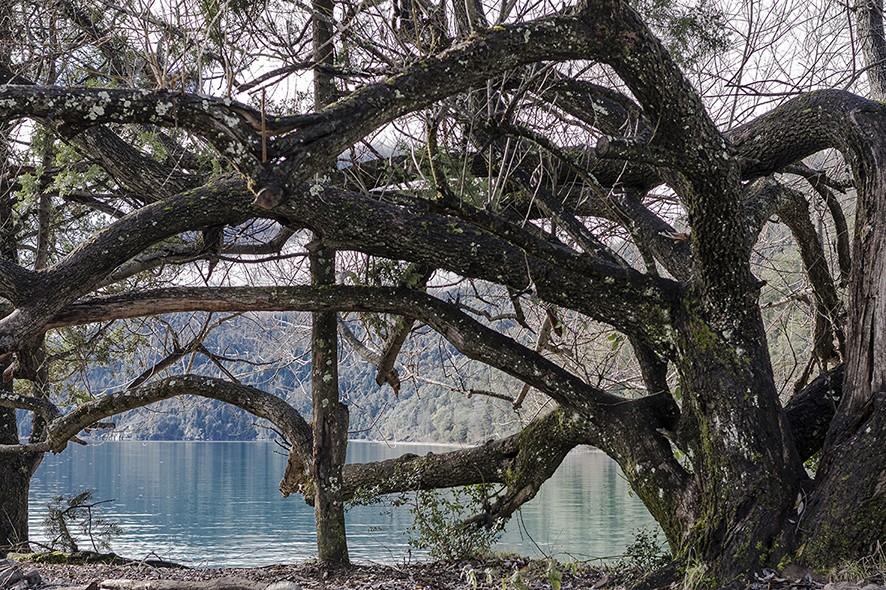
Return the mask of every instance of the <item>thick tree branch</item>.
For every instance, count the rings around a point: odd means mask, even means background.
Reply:
[[[54,452],[60,452],[72,438],[91,425],[118,414],[176,396],[193,395],[219,400],[241,408],[256,416],[270,421],[293,446],[284,480],[294,477],[290,472],[301,471],[303,466],[301,458],[309,458],[312,438],[310,427],[301,415],[285,401],[275,396],[249,386],[214,378],[196,375],[183,375],[163,379],[134,389],[108,394],[81,406],[70,413],[54,420],[48,425],[45,446]]]
[[[107,123],[149,123],[164,127],[182,128],[204,138],[229,159],[244,173],[255,174],[260,168],[261,141],[259,134],[261,127],[261,113],[252,108],[233,101],[164,90],[148,90],[73,88],[5,84],[0,86],[0,120],[7,121],[19,118],[38,118],[52,121],[60,131],[70,133]]]
[[[50,423],[61,415],[59,409],[47,399],[39,397],[21,395],[10,391],[0,390],[0,407],[20,409],[31,411],[43,418],[45,422]]]
[[[444,453],[419,456],[408,454],[390,460],[346,466],[344,494],[349,500],[400,492],[487,483],[505,483],[508,489],[504,496],[485,517],[491,519],[508,517],[521,505],[534,497],[542,484],[554,473],[570,450],[581,444],[594,444],[600,442],[599,434],[586,421],[561,408],[529,424],[516,434],[475,447]]]
[[[36,275],[26,291],[27,298],[15,311],[0,320],[0,350],[15,350],[21,342],[43,331],[43,326],[58,310],[95,288],[116,268],[155,243],[184,231],[226,223],[238,223],[261,211],[251,205],[252,195],[241,180],[219,182],[143,207],[95,234],[53,267]]]
[[[625,95],[611,88],[583,80],[575,79],[560,75],[555,75],[555,82],[546,85],[539,91],[539,95],[548,102],[607,135],[613,136],[632,137],[649,141],[653,133],[639,105]]]
[[[73,141],[89,153],[99,159],[103,168],[122,185],[135,192],[142,201],[150,202],[194,188],[203,182],[198,176],[185,174],[181,171],[160,163],[144,155],[105,126],[92,126],[73,137]],[[34,86],[33,82],[17,75],[7,68],[5,64],[0,63],[0,83]],[[55,131],[65,135],[64,122],[51,119],[42,119],[43,123]],[[68,136],[71,130],[67,129]]]
[[[769,175],[824,149],[835,148],[846,154],[857,148],[865,149],[865,141],[853,145],[858,127],[858,114],[865,114],[876,117],[886,109],[880,104],[843,90],[821,90],[808,93],[787,101],[756,119],[729,131],[726,135],[736,150],[743,164],[742,174],[745,180]]]
[[[23,268],[13,262],[0,258],[0,296],[5,298],[16,304],[20,303],[28,298],[30,294],[30,289],[38,275],[32,271]]]
[[[672,297],[676,296],[675,285],[667,280],[646,276],[633,269],[574,253],[564,247],[537,238],[522,228],[482,211],[471,212],[469,206],[458,215],[471,219],[470,224],[456,217],[432,212],[427,204],[417,203],[415,207],[404,207],[377,201],[357,194],[328,189],[316,194],[309,191],[277,208],[279,212],[310,227],[322,228],[325,242],[338,249],[356,249],[370,254],[424,263],[431,267],[454,271],[464,276],[501,282],[517,291],[529,289],[550,302],[564,305],[615,326],[627,333],[636,333],[656,348],[664,351],[670,347],[669,336],[665,333]],[[485,224],[496,233],[492,235],[481,224]],[[379,233],[381,227],[390,229]]]
[[[329,286],[319,289],[300,287],[173,288],[91,300],[73,304],[51,321],[48,327],[58,327],[111,319],[119,319],[164,313],[192,311],[354,311],[392,313],[418,319],[435,329],[465,355],[485,362],[531,384],[561,402],[577,409],[592,408],[601,416],[605,414],[605,407],[620,404],[625,400],[588,385],[567,371],[522,345],[473,319],[458,308],[429,295],[409,289]]]

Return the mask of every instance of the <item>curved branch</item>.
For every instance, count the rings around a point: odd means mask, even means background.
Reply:
[[[777,212],[780,218],[791,231],[798,246],[808,280],[812,288],[815,299],[814,353],[824,365],[834,360],[839,360],[845,353],[845,340],[843,326],[845,319],[840,300],[817,232],[809,216],[808,204],[803,194],[787,187],[782,187],[783,196],[779,201]],[[835,336],[838,344],[838,350],[833,349]]]
[[[601,130],[605,135],[632,137],[650,140],[653,132],[639,105],[627,96],[611,88],[583,80],[573,79],[562,75],[552,74],[555,78],[554,82],[544,86],[538,93],[545,100],[589,125]]]
[[[432,296],[409,289],[332,286],[319,287],[284,287],[173,288],[83,301],[70,306],[52,320],[47,327],[57,327],[164,313],[191,311],[352,311],[392,313],[418,319],[435,329],[465,355],[484,362],[529,383],[562,403],[581,411],[592,408],[602,417],[606,414],[605,408],[623,403],[624,399],[593,387],[539,354],[473,319],[455,305],[446,303]]]
[[[260,170],[261,137],[261,114],[250,107],[233,101],[164,90],[74,88],[6,84],[0,86],[0,120],[6,121],[26,117],[52,120],[62,131],[75,132],[106,123],[147,123],[165,127],[179,127],[204,138],[229,159],[244,173],[253,174]]]
[[[658,350],[667,351],[672,345],[665,327],[669,322],[670,306],[678,291],[674,281],[645,275],[631,268],[575,253],[562,246],[537,237],[528,231],[487,212],[466,207],[458,214],[470,221],[432,211],[427,204],[416,203],[414,207],[405,207],[377,201],[359,194],[330,189],[320,192],[303,191],[298,198],[289,199],[275,210],[291,219],[316,229],[323,235],[324,243],[339,250],[355,249],[369,254],[424,263],[431,267],[449,270],[467,277],[485,279],[505,284],[516,291],[533,290],[543,299],[575,309],[628,333],[637,334]]]
[[[62,308],[93,289],[120,265],[152,245],[181,232],[219,224],[238,223],[262,211],[251,206],[252,196],[243,181],[230,180],[215,183],[140,208],[95,234],[49,270],[34,274],[34,279],[28,285],[20,306],[0,321],[0,351],[15,350],[20,343],[44,331],[45,323]]]
[[[803,176],[821,197],[830,211],[834,224],[837,252],[841,283],[848,284],[851,269],[850,236],[848,226],[841,204],[834,194],[834,190],[843,192],[850,187],[837,185],[829,180],[825,173],[811,168],[801,162],[786,168],[786,172]]]
[[[72,412],[54,421],[49,425],[47,438],[55,452],[61,451],[66,445],[67,441],[92,424],[118,414],[163,400],[182,395],[193,395],[222,401],[241,408],[250,413],[273,423],[303,456],[310,457],[311,430],[304,418],[291,406],[280,398],[250,386],[231,382],[221,379],[197,375],[182,375],[165,378],[136,388],[105,395],[81,406]]]
[[[350,464],[345,467],[343,496],[349,500],[400,492],[462,486],[483,483],[505,483],[508,490],[483,518],[490,520],[508,517],[523,504],[534,497],[544,482],[551,477],[567,454],[578,445],[599,443],[600,439],[594,428],[589,428],[586,421],[561,407],[543,417],[536,419],[514,435],[488,442],[480,446],[443,453],[430,453],[424,456],[407,454],[394,459],[363,464]]]
[[[47,399],[38,397],[21,395],[10,391],[0,390],[0,407],[28,410],[37,414],[43,418],[48,424],[61,415],[59,409],[51,402]]]
[[[312,440],[311,428],[300,414],[285,401],[275,396],[252,387],[215,378],[196,375],[183,375],[163,379],[134,389],[109,394],[81,406],[72,412],[54,420],[47,427],[45,443],[38,443],[39,449],[59,452],[64,449],[68,441],[76,437],[79,432],[97,422],[118,414],[176,396],[194,395],[217,400],[239,407],[252,414],[271,422],[292,445],[283,481],[290,481],[301,476],[306,462],[310,460]]]
[[[808,93],[787,101],[758,118],[728,132],[726,136],[732,143],[743,163],[742,174],[745,179],[749,179],[766,176],[817,152],[830,148],[835,148],[845,153],[866,145],[865,141],[852,146],[857,137],[859,122],[855,117],[862,112],[875,117],[880,116],[886,111],[883,105],[843,90],[821,90]]]

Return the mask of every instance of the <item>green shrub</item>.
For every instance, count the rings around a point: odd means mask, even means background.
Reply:
[[[394,501],[394,505],[407,505],[414,520],[409,530],[409,544],[416,548],[428,550],[431,556],[438,559],[452,560],[469,559],[488,555],[491,547],[501,535],[504,523],[497,521],[488,526],[474,522],[465,522],[471,517],[481,511],[488,505],[492,486],[479,484],[442,492],[434,490],[423,490],[407,496],[402,496]]]
[[[614,566],[619,573],[630,579],[637,580],[654,571],[667,565],[671,558],[666,546],[658,537],[659,531],[645,527],[638,530],[632,543],[626,547],[625,553],[619,561]]]

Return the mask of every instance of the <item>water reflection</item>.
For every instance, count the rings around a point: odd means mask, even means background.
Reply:
[[[46,542],[41,525],[49,499],[91,488],[96,490],[95,499],[116,499],[101,509],[101,516],[118,523],[124,531],[111,545],[116,552],[136,559],[152,555],[196,566],[254,566],[302,561],[316,556],[313,511],[296,495],[284,500],[276,490],[286,462],[275,443],[263,442],[111,442],[94,446],[70,448],[60,456],[47,456],[33,479],[31,491],[31,537],[39,542]],[[618,555],[632,539],[637,529],[653,523],[643,504],[630,493],[616,465],[600,452],[573,452],[539,494],[510,523],[497,549],[538,556],[541,552],[584,559]],[[347,516],[351,559],[392,563],[422,557],[415,550],[410,551],[404,532],[412,521],[405,508],[371,506],[351,508]],[[353,442],[349,445],[348,462],[368,462],[412,453],[440,452],[447,449],[425,445]]]

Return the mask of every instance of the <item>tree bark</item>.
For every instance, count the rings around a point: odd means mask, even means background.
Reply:
[[[321,562],[329,564],[345,564],[349,561],[345,530],[342,475],[347,446],[348,408],[339,401],[337,316],[336,312],[315,312],[312,317],[312,393],[313,415],[313,453],[312,468],[318,551],[318,557]],[[311,253],[310,258],[313,283],[316,287],[333,285],[335,280],[335,251],[318,246]]]
[[[853,114],[853,127],[849,131],[852,140],[844,154],[852,166],[857,180],[858,192],[852,275],[849,291],[847,343],[844,394],[829,430],[803,530],[807,532],[802,558],[818,566],[833,565],[844,559],[856,559],[872,553],[882,542],[886,524],[886,456],[882,445],[886,432],[886,309],[883,296],[886,289],[886,205],[886,167],[882,166],[886,158],[886,108],[878,105],[867,112]]]
[[[347,407],[339,401],[338,360],[338,320],[336,311],[312,313],[311,354],[313,425],[313,447],[312,468],[318,552],[320,562],[332,565],[347,564],[349,560],[345,527],[342,472],[346,456],[349,417]],[[333,36],[334,0],[312,0],[312,15],[313,55],[316,66],[314,70],[314,96],[315,108],[319,109],[334,101],[337,93],[334,78],[321,68],[334,66]],[[322,246],[322,236],[315,233],[309,256],[313,286],[321,288],[335,286],[335,250]]]
[[[18,454],[0,453],[0,530],[0,557],[5,556],[7,551],[28,548],[28,502],[30,478],[42,459],[42,453],[26,453]],[[9,130],[6,125],[0,125],[0,259],[14,264],[18,262],[16,229],[17,223],[13,208],[15,202],[11,174],[10,145],[7,134]],[[0,444],[19,444],[16,409],[0,408]],[[7,32],[11,25],[11,5],[5,3],[0,10],[0,33]],[[4,41],[0,41],[0,65],[9,59],[9,50]],[[10,365],[9,359],[0,361],[0,374],[4,373]]]
[[[886,37],[884,37],[883,0],[856,0],[855,9],[857,28],[867,68],[866,72],[869,85],[869,94],[872,99],[882,101],[886,98]]]
[[[28,550],[28,502],[30,479],[42,459],[42,453],[0,453],[0,479],[3,483],[0,487],[0,557],[4,557],[8,551]],[[18,438],[16,418],[14,409],[0,408],[0,444],[18,444]]]

